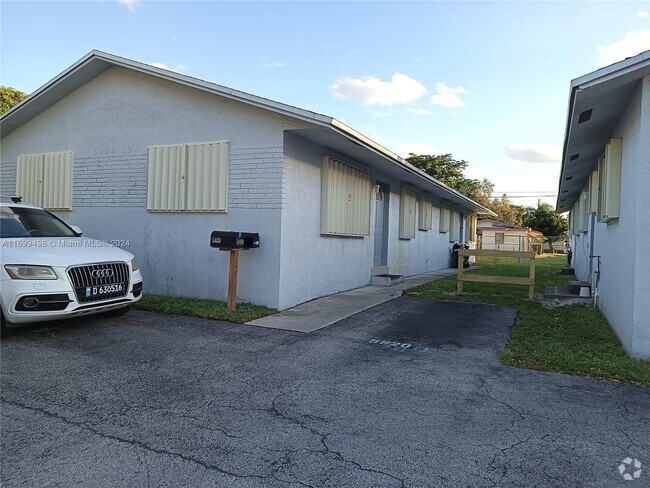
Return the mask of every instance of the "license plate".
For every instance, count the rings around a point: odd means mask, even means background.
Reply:
[[[90,287],[86,287],[86,291],[85,296],[87,298],[102,296],[123,292],[125,288],[125,283],[116,283],[110,284],[101,285]]]

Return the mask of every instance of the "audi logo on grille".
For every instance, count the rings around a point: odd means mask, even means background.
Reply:
[[[90,275],[94,278],[106,278],[111,277],[115,274],[114,273],[112,269],[107,268],[105,269],[99,269],[93,270]]]

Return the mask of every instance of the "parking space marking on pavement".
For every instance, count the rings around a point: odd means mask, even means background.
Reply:
[[[414,352],[426,352],[430,350],[430,348],[420,344],[415,343],[406,343],[387,340],[375,338],[373,338],[368,341],[369,344],[379,346],[384,349],[389,349],[398,352],[405,352],[409,351]]]

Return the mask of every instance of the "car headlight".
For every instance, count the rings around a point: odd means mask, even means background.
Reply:
[[[5,265],[5,269],[12,279],[29,280],[56,280],[58,277],[51,267],[47,266],[19,265]]]
[[[131,263],[132,271],[138,270],[139,268],[136,260],[135,258],[131,260]]]

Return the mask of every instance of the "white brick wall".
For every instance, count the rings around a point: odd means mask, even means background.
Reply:
[[[141,207],[146,205],[147,177],[147,154],[131,154],[129,155],[107,156],[96,156],[85,158],[75,158],[73,182],[73,207]]]
[[[4,164],[0,165],[0,194],[9,196],[15,194],[16,186],[16,164],[15,162],[12,164]]]
[[[147,153],[109,156],[75,157],[73,187],[73,207],[145,207],[147,188]],[[266,209],[278,209],[284,207],[285,181],[285,169],[283,147],[233,149],[231,146],[229,168],[229,208]],[[16,162],[2,164],[0,168],[0,188],[3,195],[13,195],[15,191]]]
[[[231,147],[230,155],[229,180],[229,208],[258,208],[275,209],[284,207],[285,179],[285,169],[283,148],[280,146],[268,148],[255,148],[235,149]]]

